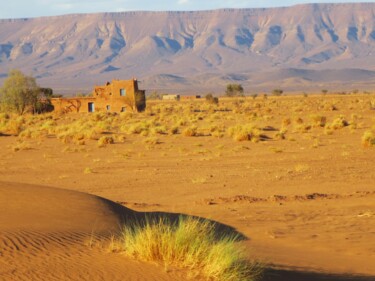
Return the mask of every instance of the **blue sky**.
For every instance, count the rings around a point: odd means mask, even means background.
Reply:
[[[333,0],[329,1],[313,0],[308,1],[304,0],[159,0],[69,0],[3,0],[0,10],[0,18],[21,18],[58,15],[76,13],[114,12],[122,11],[143,10],[201,10],[225,8],[241,8],[287,6],[304,3],[323,3],[328,2],[333,3],[342,2],[375,2],[366,0],[361,1],[353,0],[348,1],[344,0],[339,1]]]

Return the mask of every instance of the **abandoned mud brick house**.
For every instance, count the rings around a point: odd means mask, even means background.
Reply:
[[[55,111],[66,112],[93,112],[97,111],[104,112],[118,112],[133,111],[138,112],[144,110],[146,106],[145,91],[138,89],[138,82],[135,78],[131,80],[114,80],[110,83],[109,81],[103,86],[96,86],[93,91],[92,96],[86,97],[57,98],[53,98],[51,101]]]

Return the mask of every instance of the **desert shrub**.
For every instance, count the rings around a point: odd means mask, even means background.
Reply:
[[[284,140],[286,137],[287,129],[283,128],[281,129],[276,133],[274,137],[275,139]]]
[[[254,125],[250,124],[251,125],[237,125],[229,128],[228,131],[229,136],[233,138],[234,140],[239,141],[247,141],[258,142],[261,138],[261,130]]]
[[[220,138],[224,137],[226,129],[224,125],[219,125],[221,126],[216,125],[213,125],[208,128],[208,129],[210,133],[211,136],[215,137]]]
[[[327,103],[323,105],[323,109],[327,111],[337,111],[338,109],[336,105],[334,104]]]
[[[326,125],[327,119],[325,116],[322,116],[317,114],[314,114],[310,115],[310,118],[312,122],[312,125],[315,127],[324,127]]]
[[[191,126],[189,127],[184,130],[183,131],[183,135],[185,136],[189,136],[189,137],[193,136],[197,136],[199,135],[198,132],[198,128],[195,126]]]
[[[10,119],[10,115],[7,113],[0,113],[0,122],[3,122],[5,120],[9,120]]]
[[[272,91],[272,95],[277,96],[281,96],[283,94],[283,90],[281,89],[275,89]]]
[[[179,130],[179,127],[177,126],[172,126],[169,130],[169,134],[173,135],[178,134]]]
[[[146,120],[134,124],[129,127],[130,126],[126,126],[126,125],[121,128],[121,130],[126,132],[129,134],[139,134],[143,136],[147,136],[151,133],[152,129],[156,129],[155,128],[160,125],[154,120]]]
[[[49,134],[52,134],[54,132],[54,128],[58,125],[57,124],[54,120],[49,120],[45,121],[42,125],[41,123],[40,130],[44,131]]]
[[[172,222],[166,219],[159,219],[147,220],[145,224],[124,225],[121,237],[110,245],[113,251],[120,251],[131,257],[145,261],[157,262],[166,265],[172,265],[177,267],[189,269],[190,272],[196,276],[204,277],[208,280],[233,281],[249,281],[256,280],[260,273],[260,268],[258,263],[249,261],[243,249],[236,243],[238,239],[235,235],[225,235],[218,237],[215,230],[215,226],[212,222],[191,218],[182,218],[181,216],[177,222]]]
[[[375,109],[375,99],[371,99],[370,102],[370,109],[373,110]]]
[[[114,144],[114,138],[111,136],[102,136],[98,141],[98,145],[99,147],[103,147],[107,145],[108,144]]]
[[[160,144],[161,142],[158,138],[154,137],[149,137],[143,140],[145,141],[143,141],[145,144],[154,145]]]
[[[116,141],[120,143],[124,143],[126,141],[126,137],[123,135],[117,135],[116,137]]]
[[[368,147],[375,146],[375,134],[374,130],[369,130],[365,132],[362,137],[362,142],[363,146]]]
[[[166,127],[167,126],[162,125],[164,126],[157,126],[154,128],[152,128],[151,132],[154,134],[160,134],[164,135],[168,133],[168,131]]]
[[[345,120],[346,119],[342,116],[338,116],[340,117],[335,118],[332,123],[328,125],[330,128],[336,130],[336,129],[340,129],[349,125],[349,122]]]
[[[83,172],[85,174],[92,174],[93,172],[93,170],[91,168],[87,167],[86,167]]]
[[[211,104],[216,104],[216,106],[219,102],[219,99],[216,97],[215,97],[211,94],[207,94],[205,97],[206,101]]]
[[[132,134],[141,134],[143,132],[147,132],[149,131],[149,127],[148,126],[144,126],[141,124],[133,124],[133,125],[129,127],[127,126],[123,128],[127,130],[127,133]]]
[[[282,121],[282,127],[286,127],[291,124],[291,119],[289,118],[284,118]]]
[[[234,84],[227,84],[226,89],[226,96],[230,97],[243,96],[244,90],[241,84],[237,84],[233,83]]]
[[[98,129],[92,127],[88,124],[85,126],[78,123],[75,124],[58,126],[54,129],[54,130],[58,139],[62,141],[64,143],[76,143],[82,145],[84,140],[94,140],[98,139],[99,133]]]
[[[312,129],[312,126],[308,124],[302,124],[304,123],[300,124],[299,124],[294,127],[294,131],[304,133],[306,133]]]
[[[73,142],[75,133],[73,133],[70,131],[64,131],[66,132],[62,132],[58,134],[57,133],[57,138],[65,144],[71,143]],[[78,137],[78,142],[80,139],[78,135]]]
[[[12,150],[15,152],[23,150],[28,150],[32,149],[31,145],[29,143],[25,142],[22,142],[22,141],[12,146]]]
[[[178,118],[180,119],[176,120],[176,126],[185,126],[189,123],[188,120],[187,120],[184,118]]]
[[[18,136],[24,129],[25,125],[25,119],[22,117],[16,117],[18,118],[13,118],[9,119],[4,128],[7,133]]]
[[[96,112],[92,115],[95,121],[102,121],[106,120],[106,119],[108,115],[108,113],[104,112]]]
[[[111,131],[112,128],[110,120],[105,120],[107,121],[98,121],[95,126],[98,130],[102,132]]]
[[[38,130],[34,128],[27,128],[18,134],[19,139],[20,138],[33,139],[39,138],[43,136],[45,136],[44,135],[43,131]]]

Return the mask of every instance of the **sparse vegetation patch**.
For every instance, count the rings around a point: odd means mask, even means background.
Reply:
[[[259,265],[255,262],[250,262],[244,251],[237,243],[239,237],[231,235],[218,236],[215,230],[215,224],[205,220],[195,219],[190,217],[186,218],[180,217],[177,222],[173,222],[167,219],[149,219],[144,224],[126,225],[123,228],[122,235],[118,240],[114,240],[111,246],[111,250],[122,252],[129,256],[140,260],[157,262],[165,265],[169,265],[188,269],[197,277],[207,278],[207,280],[228,281],[249,281],[256,280],[261,271]]]

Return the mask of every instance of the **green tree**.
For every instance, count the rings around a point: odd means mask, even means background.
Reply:
[[[277,96],[281,96],[283,94],[283,90],[281,89],[275,89],[272,91],[272,95]]]
[[[147,95],[147,99],[150,100],[161,100],[162,98],[162,97],[157,91],[153,91],[148,97]]]
[[[39,90],[39,94],[37,104],[36,102],[34,113],[40,113],[49,112],[53,111],[54,108],[51,102],[51,98],[55,97],[56,95],[53,94],[53,90],[50,88],[40,88]]]
[[[28,76],[24,75],[21,71],[17,70],[10,70],[8,77],[4,82],[3,86],[0,90],[0,100],[3,109],[16,112],[21,115],[28,111],[35,112],[36,108],[39,98],[40,93],[40,89],[36,82],[35,78]]]
[[[219,99],[218,98],[213,96],[214,95],[210,93],[206,95],[205,98],[208,103],[215,104],[217,105],[219,103]]]
[[[241,84],[227,84],[226,89],[226,96],[230,97],[243,96],[244,94],[244,90]]]

